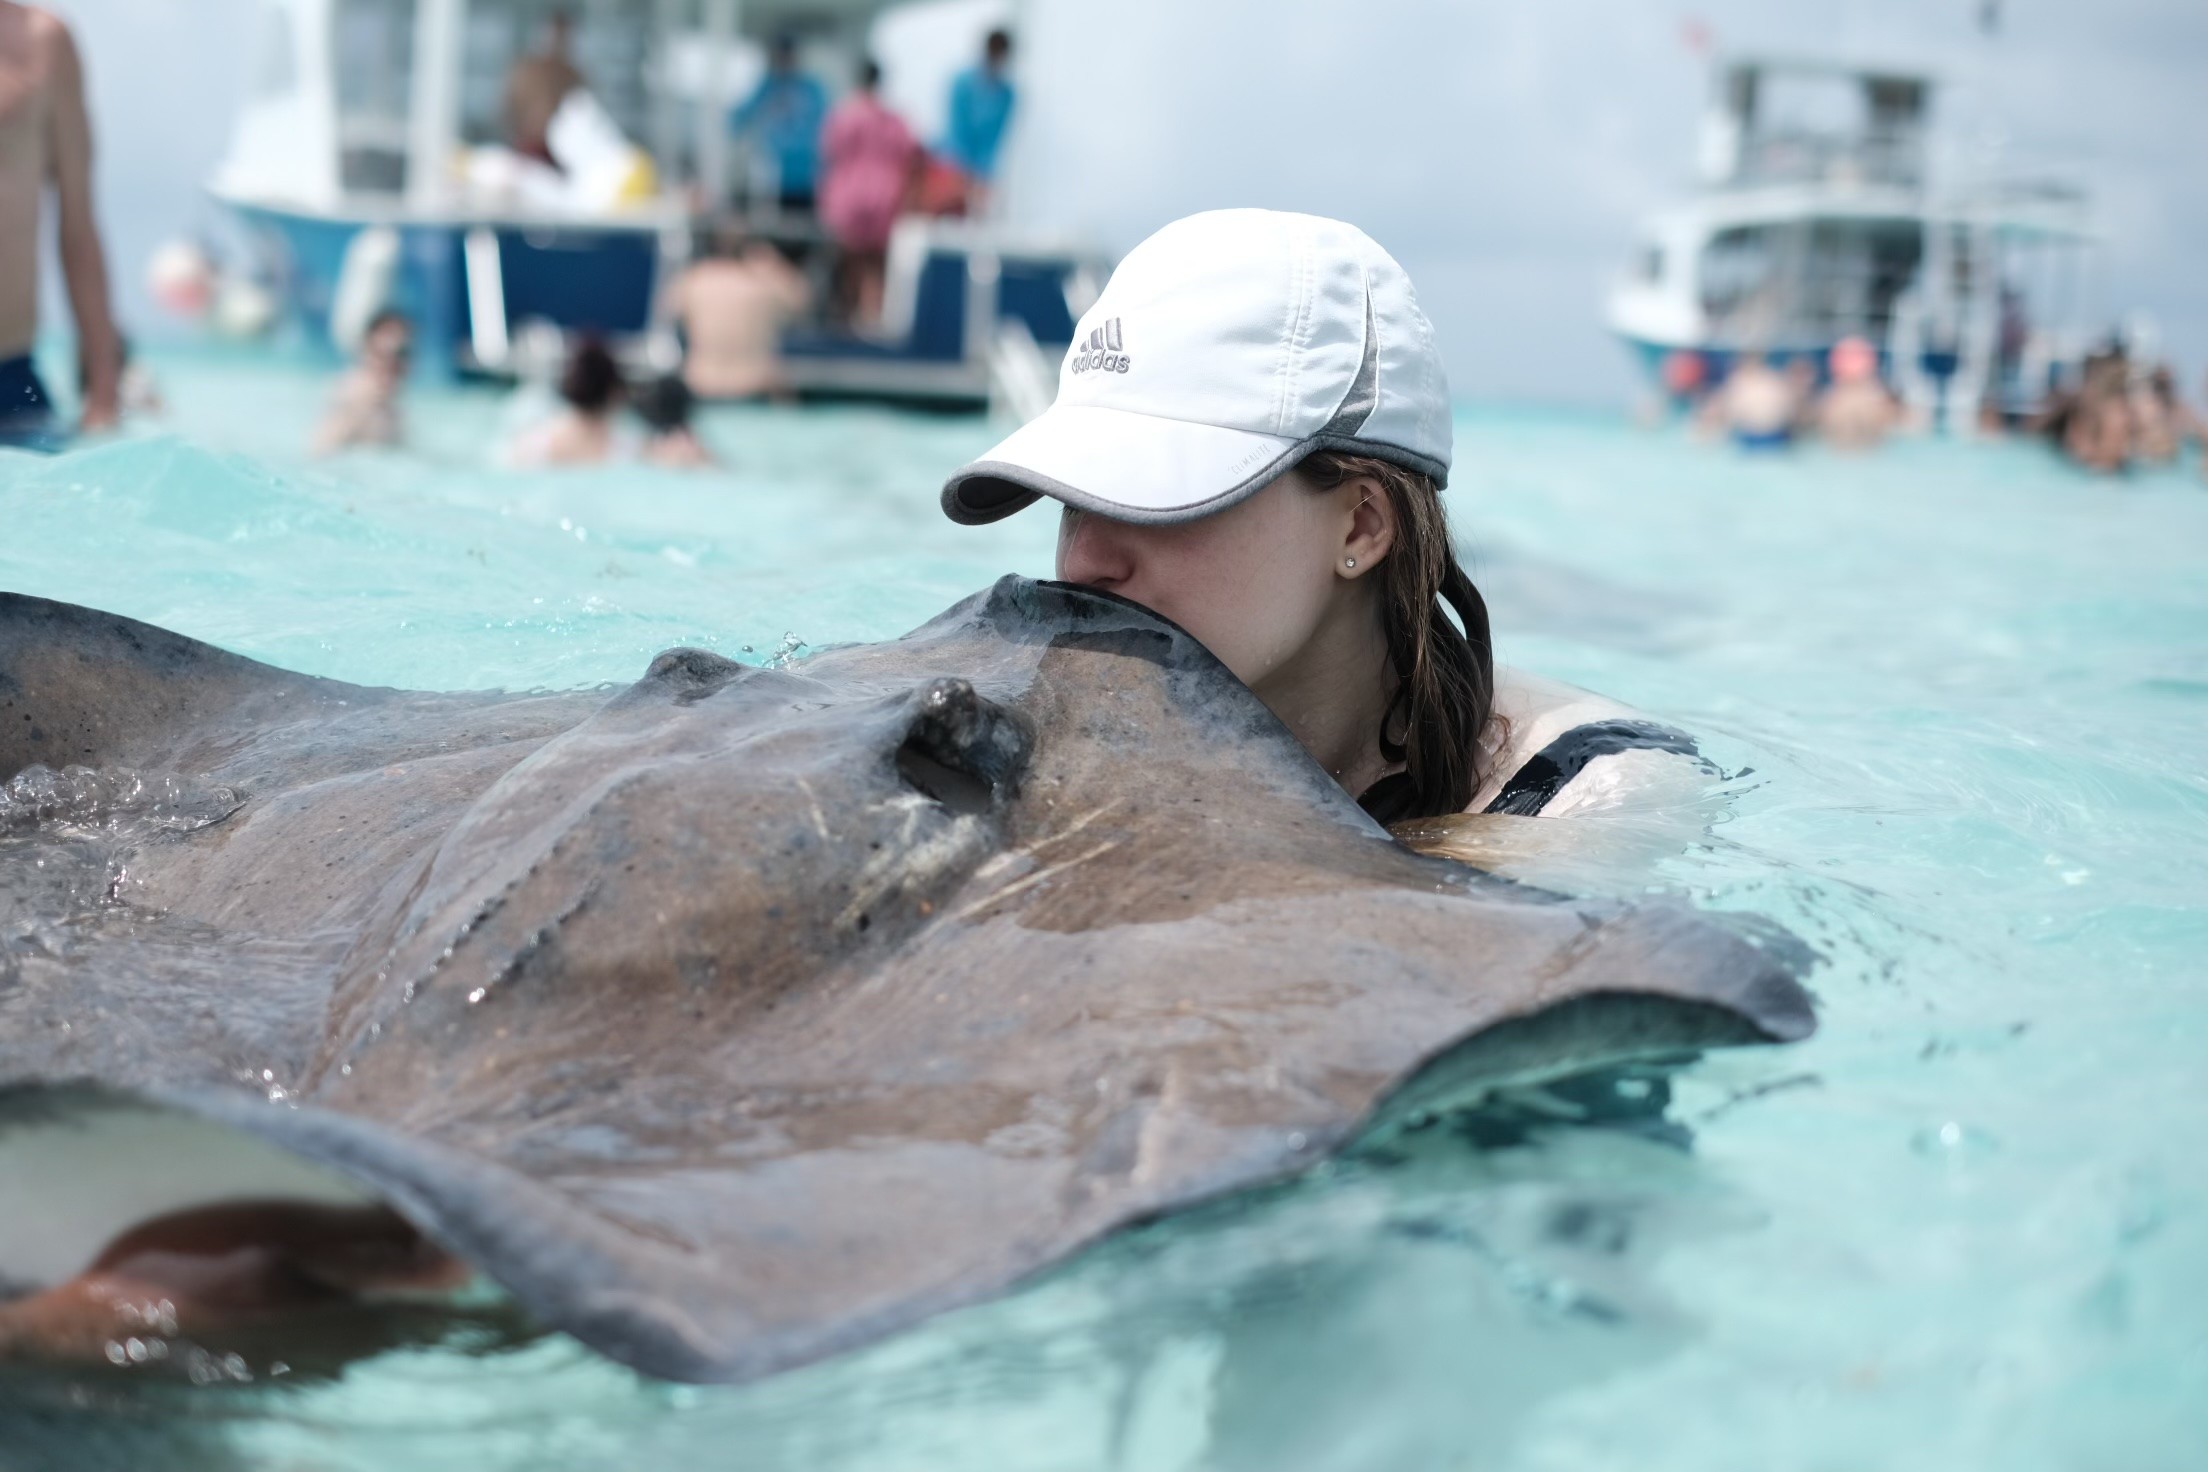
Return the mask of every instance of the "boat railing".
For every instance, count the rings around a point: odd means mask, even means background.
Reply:
[[[1923,139],[1915,130],[1901,130],[1862,137],[1845,137],[1805,131],[1765,132],[1750,137],[1742,147],[1730,184],[1749,187],[1785,184],[1823,184],[1920,188],[1924,181]]]

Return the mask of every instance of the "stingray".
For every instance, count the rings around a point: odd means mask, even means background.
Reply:
[[[1373,822],[1200,643],[1135,604],[1084,588],[1007,578],[897,641],[834,648],[782,669],[674,649],[627,689],[513,696],[373,690],[281,671],[129,619],[29,597],[0,597],[0,897],[12,902],[0,953],[0,1277],[29,1303],[171,1231],[163,1252],[250,1247],[324,1299],[377,1274],[441,1283],[440,1258],[496,1282],[536,1320],[647,1374],[691,1382],[747,1380],[843,1351],[1011,1287],[1115,1229],[1304,1169],[1351,1141],[1381,1106],[1421,1108],[1612,1062],[1804,1036],[1814,1024],[1794,953],[1685,906],[1579,901],[1410,850]]]

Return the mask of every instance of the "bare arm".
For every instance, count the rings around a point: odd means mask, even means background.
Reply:
[[[51,144],[52,172],[58,199],[60,258],[77,332],[78,350],[86,385],[81,427],[90,430],[111,427],[117,420],[120,341],[110,313],[108,274],[92,201],[91,178],[92,142],[81,63],[71,34],[57,23]]]

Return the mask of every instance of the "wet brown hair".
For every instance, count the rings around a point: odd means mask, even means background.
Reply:
[[[1398,683],[1379,732],[1382,755],[1405,769],[1372,785],[1358,800],[1382,824],[1464,811],[1481,787],[1482,738],[1493,715],[1495,685],[1489,620],[1483,597],[1456,560],[1436,482],[1431,477],[1377,458],[1322,450],[1301,461],[1299,472],[1316,488],[1329,491],[1360,475],[1378,482],[1394,511],[1395,540],[1376,572],[1389,661]]]

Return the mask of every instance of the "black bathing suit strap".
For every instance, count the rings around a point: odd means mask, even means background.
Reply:
[[[1693,738],[1679,731],[1649,722],[1623,719],[1587,723],[1566,731],[1529,759],[1517,770],[1484,812],[1528,816],[1539,814],[1550,800],[1596,758],[1642,749],[1685,755],[1707,769],[1714,771],[1700,754]]]

